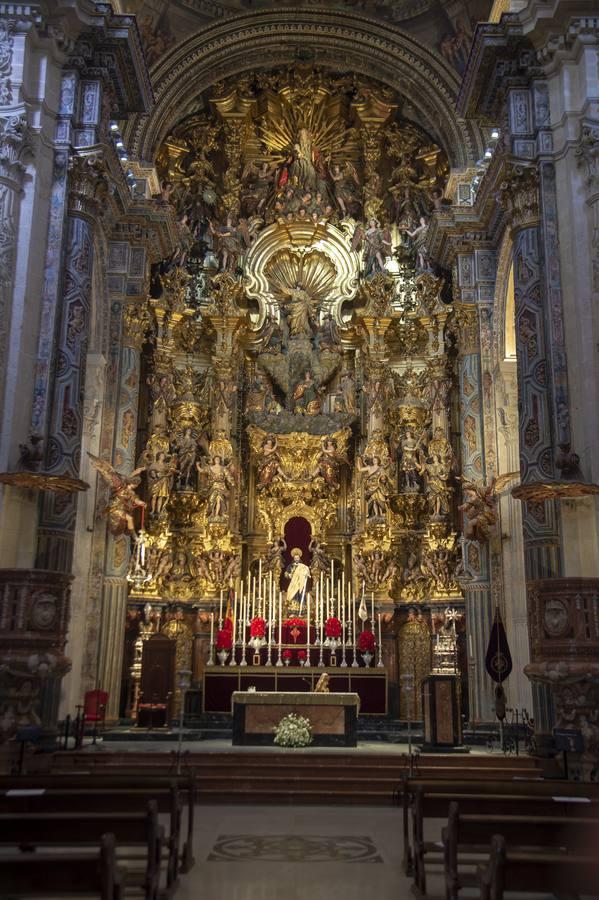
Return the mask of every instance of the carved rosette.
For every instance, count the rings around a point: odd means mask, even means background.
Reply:
[[[536,226],[539,222],[539,176],[535,167],[525,165],[511,164],[506,169],[504,180],[500,183],[497,199],[499,204],[506,212],[513,230],[515,231]]]
[[[48,679],[61,679],[70,668],[71,663],[64,653],[67,637],[71,575],[39,570],[0,570],[0,719],[0,743],[10,739],[18,728],[27,725],[39,725],[39,699],[43,684]]]

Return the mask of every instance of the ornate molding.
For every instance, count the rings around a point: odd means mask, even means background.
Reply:
[[[458,77],[444,61],[411,37],[389,25],[345,11],[298,8],[273,11],[263,10],[233,17],[214,24],[175,47],[152,72],[156,103],[151,117],[134,117],[126,131],[127,144],[133,155],[142,159],[152,159],[165,135],[171,130],[181,110],[192,108],[203,91],[216,83],[250,70],[272,68],[287,64],[308,45],[313,49],[315,65],[336,66],[377,79],[397,90],[414,109],[414,118],[423,121],[431,134],[437,136],[449,155],[452,166],[463,167],[473,163],[485,149],[477,127],[457,120],[453,112],[458,91]]]
[[[585,124],[584,121],[581,125],[581,132],[579,142],[574,152],[575,157],[579,167],[586,166],[586,184],[588,189],[591,190],[599,184],[599,124]]]
[[[536,226],[539,222],[539,176],[535,167],[511,163],[505,168],[504,179],[499,186],[497,194],[497,202],[505,210],[513,231]]]
[[[97,216],[105,201],[109,190],[108,175],[104,155],[100,150],[89,154],[73,156],[69,161],[69,213],[93,219]]]
[[[0,116],[0,177],[14,182],[15,188],[20,188],[25,171],[24,157],[32,152],[30,131],[25,113],[18,113]]]

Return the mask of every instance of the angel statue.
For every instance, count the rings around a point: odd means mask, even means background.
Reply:
[[[278,438],[274,435],[267,435],[263,442],[261,450],[262,454],[258,464],[257,473],[257,490],[260,491],[277,481],[284,481],[288,479],[281,466],[281,459],[278,448]]]
[[[337,442],[334,438],[328,437],[324,437],[321,442],[322,449],[317,461],[317,465],[314,474],[316,476],[321,476],[329,487],[334,489],[338,489],[340,485],[339,474],[342,465],[349,465],[349,462],[345,455],[338,451],[337,446]]]
[[[326,554],[320,541],[313,537],[309,544],[308,549],[311,554],[311,562],[310,569],[313,580],[317,580],[322,572],[325,576],[330,570],[330,559]]]
[[[220,258],[220,271],[236,272],[241,258],[251,241],[255,223],[252,223],[252,231],[249,227],[247,220],[241,219],[238,225],[234,224],[233,217],[228,214],[225,226],[215,226],[211,221],[210,231],[215,241],[216,248]]]
[[[133,515],[136,509],[145,508],[146,504],[137,495],[135,490],[141,482],[140,473],[145,470],[144,466],[135,469],[129,476],[121,475],[108,463],[88,452],[92,464],[112,488],[113,492],[108,503],[103,512],[107,518],[109,531],[116,536],[127,533],[136,536]]]
[[[364,266],[364,277],[367,278],[379,272],[386,275],[385,258],[391,254],[392,242],[390,230],[386,227],[382,228],[378,219],[372,218],[368,221],[366,230],[360,225],[355,230],[352,242],[352,250],[359,252],[364,248],[365,261]]]
[[[196,467],[200,476],[205,476],[209,484],[208,499],[208,509],[207,516],[209,520],[221,520],[226,518],[229,512],[229,501],[231,489],[235,486],[234,470],[231,464],[225,466],[220,455],[214,455],[206,466],[196,462]]]
[[[497,507],[499,495],[511,481],[518,477],[520,473],[512,472],[497,477],[493,476],[489,483],[470,481],[462,478],[465,502],[457,508],[465,514],[466,521],[464,535],[465,539],[476,541],[482,544],[487,543],[493,529],[497,522]]]
[[[356,470],[364,475],[364,490],[366,505],[367,519],[381,519],[385,518],[388,506],[390,493],[392,485],[379,456],[373,456],[371,463],[365,463],[362,457],[358,458]]]

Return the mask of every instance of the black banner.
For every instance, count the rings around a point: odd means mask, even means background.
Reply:
[[[512,660],[506,634],[498,608],[495,610],[495,616],[490,636],[485,662],[486,669],[491,678],[497,683],[501,683],[508,677],[512,670]]]

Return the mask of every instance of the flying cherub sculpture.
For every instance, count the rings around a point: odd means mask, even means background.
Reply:
[[[146,503],[137,496],[135,490],[141,482],[140,473],[145,470],[144,466],[136,469],[128,476],[119,474],[110,464],[88,452],[91,461],[93,465],[112,488],[112,494],[103,512],[108,520],[108,528],[113,535],[120,535],[126,533],[136,536],[133,515],[136,509],[146,507]]]
[[[466,524],[464,532],[464,537],[469,540],[473,540],[482,544],[488,542],[492,531],[497,522],[497,508],[499,496],[511,481],[519,477],[518,471],[494,477],[487,483],[482,481],[476,482],[463,479],[464,503],[458,507],[466,516]]]

